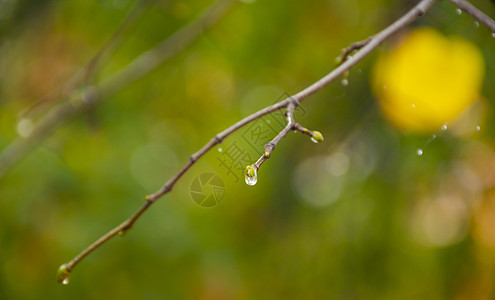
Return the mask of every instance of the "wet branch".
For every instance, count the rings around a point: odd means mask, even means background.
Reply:
[[[171,191],[176,182],[188,171],[193,164],[212,148],[223,141],[228,136],[247,124],[279,109],[288,108],[288,124],[272,142],[276,142],[273,146],[269,146],[265,152],[271,152],[278,141],[284,137],[291,128],[298,130],[306,134],[314,135],[314,133],[295,123],[292,116],[295,103],[299,103],[308,97],[321,89],[350,69],[392,35],[422,15],[434,4],[436,0],[422,0],[404,15],[386,28],[368,39],[366,44],[350,59],[348,59],[328,74],[313,84],[298,93],[248,116],[229,127],[215,136],[203,147],[191,156],[189,160],[178,173],[173,176],[162,188],[153,194],[146,196],[146,201],[141,208],[128,219],[107,233],[85,249],[77,256],[69,262],[61,266],[58,272],[57,280],[62,283],[68,283],[68,279],[71,271],[81,260],[100,246],[112,238],[120,233],[125,233],[153,203],[167,193]],[[145,66],[148,64],[139,64]]]
[[[480,22],[487,26],[494,34],[495,32],[495,21],[480,10],[474,6],[469,2],[465,0],[450,0],[452,3],[459,7],[459,8],[472,16]]]
[[[318,131],[312,131],[295,122],[294,111],[295,107],[299,105],[298,101],[294,99],[291,100],[293,101],[288,104],[285,114],[287,122],[287,125],[281,130],[277,136],[265,145],[265,150],[261,157],[252,165],[246,167],[246,176],[248,177],[247,182],[248,184],[249,177],[255,177],[260,167],[267,159],[271,157],[271,153],[282,139],[287,135],[290,130],[297,131],[307,135],[311,136],[311,140],[316,143],[322,142],[323,138],[322,134]]]
[[[294,101],[288,104],[285,114],[287,122],[287,125],[269,142],[265,146],[265,150],[263,154],[254,165],[247,167],[246,172],[248,173],[251,168],[256,168],[255,173],[266,159],[270,158],[272,152],[280,141],[282,140],[293,127],[295,123],[294,118],[294,109],[297,102],[298,101]],[[246,174],[248,176],[250,175]]]
[[[369,43],[372,38],[373,37],[368,37],[367,39],[360,41],[354,43],[347,47],[343,49],[342,48],[342,53],[339,59],[340,63],[342,63],[349,59],[352,52],[355,51],[359,50]]]

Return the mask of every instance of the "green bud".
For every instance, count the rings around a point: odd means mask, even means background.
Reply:
[[[324,141],[323,135],[318,131],[313,131],[313,133],[311,139],[314,143],[319,143]]]

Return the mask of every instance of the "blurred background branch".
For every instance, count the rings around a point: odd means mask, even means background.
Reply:
[[[197,18],[151,49],[143,53],[122,69],[100,83],[85,87],[80,91],[67,96],[67,101],[57,105],[38,121],[26,136],[21,136],[5,147],[0,155],[0,179],[16,163],[30,152],[32,148],[49,135],[58,127],[124,88],[136,80],[142,77],[161,64],[184,49],[197,39],[202,33],[213,25],[227,10],[236,0],[218,0]],[[102,53],[96,55],[96,60],[91,62],[84,68],[82,73],[74,78],[75,83],[86,77],[88,71],[91,71],[100,56],[107,52],[106,50],[112,48],[117,39],[112,38]],[[133,12],[131,16],[117,32],[116,37],[127,27],[128,23],[135,19]],[[73,90],[74,84],[71,79],[68,84],[68,90]]]
[[[59,88],[39,100],[25,110],[22,114],[22,118],[29,118],[31,113],[39,108],[44,104],[50,103],[58,99],[62,98],[66,100],[69,95],[73,93],[76,88],[80,88],[80,84],[85,85],[89,84],[93,75],[97,72],[99,67],[103,66],[112,56],[118,47],[122,44],[124,34],[131,29],[130,28],[135,26],[137,22],[143,14],[150,3],[156,0],[137,0],[121,24],[111,37],[106,41],[92,58],[87,62],[85,66],[69,79]]]

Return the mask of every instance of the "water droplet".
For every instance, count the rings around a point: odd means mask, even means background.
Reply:
[[[69,280],[70,272],[68,269],[68,268],[67,264],[64,264],[60,266],[57,272],[57,281],[62,284],[65,285],[69,284]]]
[[[462,10],[460,9],[456,9],[457,16],[458,15],[462,15]]]
[[[446,123],[443,125],[442,125],[441,129],[442,131],[446,131],[448,128],[448,124]]]
[[[218,149],[218,152],[222,152],[223,150],[220,146]]]
[[[480,25],[478,21],[474,21],[474,26],[477,28],[479,28],[479,24]]]
[[[480,129],[481,129],[479,125],[476,126],[476,131],[480,131]]]
[[[433,134],[432,137],[432,139],[435,139],[436,138],[436,134]]]
[[[246,167],[245,178],[246,185],[253,186],[257,183],[257,169],[255,166],[251,165]]]
[[[415,104],[410,105],[413,107],[411,108],[415,108]]]
[[[347,86],[349,82],[348,83],[348,79],[342,79],[341,83],[343,86]]]
[[[421,148],[417,150],[416,153],[418,156],[424,155],[423,154],[423,148],[422,150]]]
[[[491,38],[495,38],[495,32],[492,32],[491,36],[493,37]]]

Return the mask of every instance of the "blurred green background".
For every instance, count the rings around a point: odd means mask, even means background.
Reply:
[[[277,112],[236,132],[192,167],[170,193],[156,203],[124,238],[117,237],[92,254],[74,269],[69,286],[61,286],[54,278],[58,267],[142,206],[145,196],[160,188],[209,139],[238,120],[308,86],[335,67],[334,59],[343,47],[378,32],[417,2],[382,0],[282,1],[238,1],[213,28],[205,32],[193,45],[142,78],[66,124],[61,125],[0,180],[0,299],[352,299],[493,299],[495,295],[495,169],[493,101],[495,97],[495,41],[490,31],[466,14],[458,15],[454,6],[444,0],[411,26],[431,26],[448,35],[458,34],[477,44],[485,57],[486,73],[483,89],[483,118],[476,121],[481,130],[438,131],[435,136],[406,134],[387,124],[369,87],[371,69],[378,55],[395,42],[391,40],[351,70],[346,87],[338,80],[306,100],[295,114],[299,123],[323,133],[326,141],[317,145],[301,134],[290,132],[260,169],[258,183],[249,188],[241,177],[246,162],[232,159],[234,148],[252,163],[261,155],[263,140],[274,136],[284,118]],[[56,1],[0,0],[0,145],[2,149],[18,136],[18,123],[25,118],[36,120],[57,103],[44,103],[26,116],[23,112],[59,86],[84,65],[112,35],[133,6],[132,0],[86,0]],[[123,43],[90,81],[97,84],[197,16],[211,2],[150,0],[142,17],[123,36]],[[199,206],[191,199],[191,184],[202,173],[217,174],[226,188],[219,204],[209,208]],[[495,17],[495,7],[488,1],[472,1],[490,15]],[[424,155],[415,154],[420,147]]]

